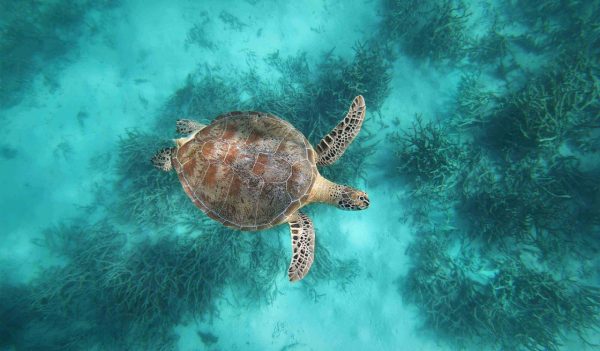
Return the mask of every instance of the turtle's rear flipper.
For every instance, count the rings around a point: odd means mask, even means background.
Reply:
[[[354,99],[348,112],[344,119],[327,135],[319,143],[316,148],[318,155],[317,164],[322,166],[333,164],[343,153],[360,131],[366,112],[365,100],[360,94]]]
[[[185,135],[190,134],[201,129],[205,127],[206,126],[196,121],[187,119],[180,119],[176,121],[176,132],[179,134]]]
[[[171,158],[174,151],[175,153],[175,148],[164,148],[156,153],[151,160],[153,165],[159,169],[166,172],[171,171],[172,167]]]
[[[315,233],[311,219],[305,214],[300,211],[296,211],[291,217],[289,221],[292,243],[292,257],[288,272],[289,281],[297,281],[302,279],[308,272],[313,262],[314,258]]]

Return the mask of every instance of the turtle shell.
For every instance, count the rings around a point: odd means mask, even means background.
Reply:
[[[218,117],[209,125],[197,133],[187,142],[177,149],[176,155],[171,160],[185,191],[195,205],[212,218],[230,227],[243,230],[260,230],[282,223],[292,213],[305,204],[318,173],[316,166],[314,150],[305,137],[289,123],[273,115],[257,112],[244,112],[236,111]]]

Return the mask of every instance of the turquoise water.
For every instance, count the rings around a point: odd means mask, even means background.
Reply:
[[[0,1],[0,222],[0,350],[597,350],[600,322],[600,60],[600,1],[306,1],[290,2],[266,0],[224,1]],[[314,223],[316,237],[315,260],[306,278],[291,284],[286,274],[292,251],[288,225],[257,232],[235,232],[208,218],[188,200],[175,174],[157,171],[149,161],[157,150],[174,145],[176,119],[189,118],[208,125],[219,114],[239,109],[270,112],[292,123],[314,146],[343,118],[356,95],[364,95],[368,112],[359,135],[334,165],[318,168],[327,179],[367,191],[371,206],[364,211],[344,211],[321,203],[303,208]]]

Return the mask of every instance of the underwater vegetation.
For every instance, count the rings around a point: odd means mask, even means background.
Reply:
[[[12,159],[14,159],[18,154],[18,150],[8,145],[5,144],[0,146],[0,157],[7,160]]]
[[[243,31],[245,27],[249,26],[237,17],[227,11],[223,10],[224,11],[221,11],[219,15],[219,19],[228,27],[233,30],[239,32]]]
[[[340,290],[345,291],[347,287],[357,278],[361,270],[359,263],[356,259],[342,259],[336,258],[320,240],[317,240],[315,250],[315,261],[311,269],[311,274],[306,277],[307,283],[310,287],[309,290],[313,295],[316,302],[318,295],[317,290],[320,282],[333,282]]]
[[[599,193],[597,181],[600,170],[596,162],[598,154],[600,66],[596,57],[598,49],[592,47],[599,23],[588,11],[592,8],[580,2],[539,2],[518,1],[510,13],[527,28],[519,34],[506,34],[506,23],[495,21],[484,36],[468,52],[468,59],[480,66],[467,66],[459,83],[455,103],[445,118],[425,123],[418,114],[413,123],[391,137],[396,153],[396,174],[407,187],[406,201],[412,201],[410,215],[416,225],[417,238],[407,250],[412,264],[407,274],[398,278],[398,290],[405,301],[414,304],[422,315],[424,327],[437,336],[461,347],[482,341],[493,348],[517,350],[559,350],[565,340],[579,337],[586,344],[588,332],[599,329],[600,289],[597,284],[597,257],[600,247],[597,204]],[[536,57],[541,68],[533,69],[523,63],[523,53]],[[521,11],[542,12],[541,17],[520,16]],[[397,16],[413,16],[404,8]],[[410,2],[396,2],[404,6]]]
[[[210,35],[206,31],[205,25],[211,21],[205,13],[201,15],[205,18],[203,24],[195,24],[193,28],[189,32],[186,41],[186,46],[192,45],[196,45],[202,48],[205,48],[212,51],[216,50],[217,46],[211,39]]]
[[[30,306],[30,296],[31,292],[29,288],[22,284],[13,283],[6,277],[2,273],[2,284],[0,284],[0,301],[3,301],[0,305],[0,321],[3,321],[0,325],[0,348],[6,348],[10,345],[16,344],[21,337],[25,327],[33,317],[33,312]]]
[[[406,276],[400,278],[400,291],[405,300],[415,304],[424,313],[424,324],[440,335],[454,341],[466,342],[483,337],[489,342],[510,349],[544,349],[557,350],[563,334],[570,331],[584,337],[586,328],[596,328],[600,326],[598,314],[600,291],[597,287],[582,283],[590,277],[586,275],[575,278],[571,275],[594,260],[600,248],[595,211],[591,209],[599,193],[593,175],[580,170],[578,160],[573,157],[556,156],[550,160],[527,159],[508,166],[503,163],[495,163],[479,155],[481,164],[464,163],[450,187],[440,189],[435,178],[418,188],[412,183],[408,183],[415,194],[437,188],[450,203],[439,203],[414,196],[426,210],[415,211],[414,218],[430,211],[426,218],[418,218],[422,229],[417,240],[408,252],[413,264]],[[482,264],[479,269],[496,271],[494,278],[484,285],[479,279],[468,278],[474,273],[465,270],[463,259],[478,255],[503,257],[501,261]],[[468,243],[475,252],[466,253],[459,259],[448,256],[456,242]],[[435,230],[426,228],[455,228],[441,240]],[[523,252],[530,252],[534,260],[522,261]],[[459,218],[449,221],[450,213],[455,213]],[[549,274],[553,269],[563,273],[556,276]],[[455,208],[447,208],[453,202]]]
[[[5,307],[0,311],[3,322],[1,333],[11,335],[7,345],[19,345],[28,349],[61,350],[77,350],[98,347],[106,348],[139,347],[151,350],[171,349],[175,340],[172,327],[193,318],[212,318],[218,314],[216,300],[228,291],[233,291],[239,305],[254,305],[271,302],[275,295],[274,278],[285,273],[286,255],[277,238],[234,232],[216,224],[204,223],[202,234],[181,236],[167,235],[155,237],[126,234],[107,223],[88,225],[80,220],[47,229],[39,243],[60,259],[59,263],[42,270],[36,279],[28,285],[15,287],[4,283],[0,286],[3,301],[14,301],[9,309],[23,308],[22,313],[11,317]],[[325,264],[320,264],[321,277],[330,277],[348,264],[344,261],[334,260],[323,250]],[[47,337],[35,338],[36,333]]]
[[[585,190],[593,187],[593,175],[582,172],[578,169],[578,160],[573,157],[556,156],[551,159],[542,161],[536,158],[530,158],[504,165],[495,164],[483,156],[461,180],[457,192],[458,203],[456,209],[468,225],[470,233],[488,241],[503,240],[508,238],[531,239],[541,230],[549,231],[557,235],[565,230],[560,228],[572,228],[580,222],[579,213],[588,206],[589,200]],[[575,240],[575,235],[569,234],[570,240]]]
[[[597,14],[600,4],[599,0],[581,1],[560,0],[556,1],[534,1],[518,0],[520,1],[507,2],[506,6],[516,20],[528,26],[528,35],[536,38],[537,46],[542,50],[551,48],[559,53],[565,50],[574,51],[591,51],[589,54],[598,53],[600,40],[600,33],[598,29],[599,20]]]
[[[458,248],[458,252],[452,255],[447,253],[447,247],[451,245],[449,237],[455,233],[428,232],[419,234],[419,238],[407,249],[414,263],[407,275],[400,280],[399,288],[405,300],[414,304],[422,310],[425,325],[446,337],[450,337],[459,343],[467,343],[479,340],[498,345],[503,349],[558,350],[562,343],[559,336],[568,331],[579,332],[583,338],[585,328],[599,327],[600,323],[600,288],[583,285],[575,281],[564,278],[557,278],[546,272],[538,271],[528,267],[516,257],[502,257],[491,262],[465,248]]]
[[[452,182],[445,181],[443,176],[418,178],[420,183],[409,177],[407,183],[411,189],[411,198],[418,201],[423,209],[414,211],[413,216],[420,224],[419,239],[407,250],[413,264],[406,276],[399,278],[399,291],[407,302],[414,303],[424,315],[424,324],[438,335],[456,342],[467,343],[480,337],[503,348],[536,350],[541,349],[558,350],[564,333],[575,333],[585,339],[586,330],[599,327],[600,288],[585,282],[590,275],[575,276],[593,261],[600,249],[596,211],[589,207],[597,204],[598,188],[595,184],[598,170],[582,171],[578,157],[553,155],[547,158],[531,157],[515,162],[498,161],[470,147],[463,147],[461,154],[465,156],[452,171]],[[424,155],[426,161],[412,164],[406,162],[398,169],[401,175],[421,174],[422,165],[438,162],[448,148],[443,145],[429,153],[406,152],[406,142],[398,143],[400,162],[413,159],[406,155]],[[474,268],[463,261],[479,256],[502,257],[494,261],[488,259]],[[431,196],[438,196],[445,201],[431,201]],[[485,272],[482,278],[469,269]],[[523,252],[529,252],[531,259],[523,259]],[[457,242],[464,246],[455,254]],[[432,142],[426,145],[441,145]]]
[[[455,105],[455,116],[451,119],[452,127],[461,132],[468,131],[472,128],[480,127],[484,123],[483,119],[490,115],[493,108],[497,107],[497,97],[495,93],[486,89],[482,82],[481,73],[472,73],[470,74],[463,74],[458,84]]]
[[[443,60],[460,61],[467,53],[471,39],[467,35],[467,18],[471,15],[465,2],[448,0],[440,1],[384,0],[385,13],[383,21],[384,32],[392,42],[398,43],[403,51],[409,55],[419,59],[427,59],[435,62]]]
[[[557,64],[560,68],[552,67],[544,74],[531,80],[521,89],[499,99],[497,108],[492,114],[485,136],[489,143],[498,143],[497,148],[513,151],[513,154],[523,155],[530,151],[543,151],[547,149],[555,149],[566,141],[570,140],[583,146],[585,142],[578,138],[584,133],[588,132],[591,126],[597,125],[600,120],[600,87],[594,77],[596,67],[592,67],[590,62],[586,58],[576,57],[570,57]]]
[[[488,30],[485,34],[471,41],[467,54],[470,61],[482,64],[488,64],[497,65],[496,67],[500,70],[507,66],[512,66],[514,59],[510,38],[500,33],[500,30],[502,26],[496,22]]]
[[[175,133],[175,124],[177,119],[185,118],[198,120],[200,123],[208,124],[212,119],[221,114],[229,111],[233,108],[239,108],[240,87],[235,79],[224,76],[218,68],[211,68],[204,66],[194,73],[189,75],[184,86],[180,88],[169,98],[164,107],[160,118],[157,118],[155,130],[166,138],[172,138]]]
[[[0,76],[2,80],[0,87],[0,107],[5,108],[17,104],[27,92],[28,88],[39,73],[43,73],[47,84],[53,85],[53,73],[48,69],[49,63],[65,57],[76,45],[78,37],[87,31],[93,32],[94,21],[86,17],[87,13],[97,9],[109,8],[117,6],[117,1],[113,0],[91,1],[87,0],[71,1],[52,1],[42,2],[31,0],[24,1],[1,1],[0,6],[0,67]]]
[[[463,147],[450,135],[448,129],[439,123],[429,121],[424,123],[421,115],[417,115],[409,129],[392,136],[392,141],[396,144],[398,163],[397,172],[404,177],[413,190],[411,194],[419,198],[436,197],[442,195],[447,189],[454,186],[455,177],[465,161],[465,153]]]
[[[173,224],[176,220],[188,217],[199,218],[196,214],[197,210],[182,190],[176,176],[162,172],[157,172],[149,161],[156,151],[162,147],[171,146],[165,142],[161,142],[161,138],[156,134],[149,133],[136,130],[128,130],[118,143],[118,155],[115,167],[116,178],[113,189],[120,194],[116,201],[114,214],[123,221],[135,223],[140,230],[144,230],[149,226],[155,230],[162,228],[167,229],[169,223]]]

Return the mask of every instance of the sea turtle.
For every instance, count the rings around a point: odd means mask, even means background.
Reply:
[[[289,123],[272,114],[252,111],[235,111],[218,116],[207,126],[192,120],[177,120],[177,133],[188,135],[175,140],[176,147],[160,150],[152,159],[153,165],[164,171],[175,170],[185,191],[194,204],[210,217],[229,227],[246,231],[254,231],[272,227],[287,222],[290,227],[293,252],[288,274],[290,281],[300,280],[306,275],[314,259],[315,234],[311,219],[299,209],[312,202],[328,203],[344,210],[361,210],[369,207],[369,200],[366,193],[348,186],[335,184],[320,175],[317,166],[327,166],[337,161],[360,131],[365,116],[366,108],[363,96],[357,96],[353,101],[346,116],[314,149],[303,135]]]

